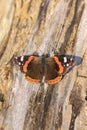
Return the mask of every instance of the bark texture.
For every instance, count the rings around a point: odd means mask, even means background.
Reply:
[[[1,0],[0,3],[0,130],[87,130],[87,1],[85,0],[7,0]],[[55,85],[49,85],[45,84],[43,85],[37,84],[33,84],[26,81],[24,76],[17,67],[14,66],[12,62],[12,58],[15,54],[17,56],[27,54],[32,54],[37,51],[41,55],[50,52],[51,56],[55,52],[62,54],[71,54],[77,56],[79,56],[83,58],[82,64],[73,68],[73,70],[64,77],[65,78]]]

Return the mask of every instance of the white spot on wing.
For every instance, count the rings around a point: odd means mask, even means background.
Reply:
[[[67,62],[66,66],[68,67],[69,65]]]
[[[21,65],[21,62],[17,63],[20,65]]]
[[[70,58],[70,61],[73,61],[73,58]]]
[[[20,60],[21,61],[25,60],[24,59],[24,56],[22,56]]]
[[[67,58],[65,56],[64,58],[64,63],[68,62],[67,61]]]

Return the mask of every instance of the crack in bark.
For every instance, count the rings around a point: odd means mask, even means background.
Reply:
[[[77,83],[75,86],[76,87],[77,86],[80,88],[74,88],[76,89],[72,90],[72,92],[70,96],[70,103],[72,106],[72,111],[71,120],[69,128],[69,130],[74,130],[75,122],[75,121],[77,117],[80,113],[83,103],[81,96],[81,85],[80,87]]]
[[[84,10],[84,4],[81,3],[84,1],[80,0],[82,1],[76,0],[75,0],[75,4],[74,1],[72,0],[69,5],[68,8],[69,8],[67,12],[67,18],[66,18],[67,20],[70,16],[71,17],[70,13],[72,10],[72,8],[73,2],[75,6],[75,9],[73,6],[74,11],[74,15],[72,16],[72,20],[65,34],[65,38],[64,42],[60,48],[60,52],[65,53],[66,52],[66,48],[68,48],[65,46],[69,46],[68,43],[69,45],[71,41],[72,46],[71,50],[74,46],[74,44],[76,39],[78,28],[81,18],[82,14]],[[70,41],[70,39],[73,33],[74,35],[73,40]],[[79,9],[80,6],[80,11]]]

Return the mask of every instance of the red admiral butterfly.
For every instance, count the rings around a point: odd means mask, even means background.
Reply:
[[[14,57],[14,59],[15,63],[19,66],[21,71],[26,74],[25,75],[25,76],[27,80],[33,83],[44,82],[44,81],[49,84],[54,84],[60,81],[63,77],[69,70],[70,69],[75,65],[75,61],[73,56],[64,55],[60,55],[56,56],[56,54],[54,57],[50,57],[47,55],[38,56],[34,55],[28,56],[30,55],[24,55],[26,56]]]

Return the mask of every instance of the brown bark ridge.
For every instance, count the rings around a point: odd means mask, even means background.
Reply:
[[[87,130],[87,1],[85,0],[25,0],[1,0],[0,3],[0,130]],[[71,54],[77,56],[79,56],[83,58],[82,64],[73,68],[73,70],[68,73],[60,82],[55,85],[49,85],[45,84],[43,85],[30,83],[25,80],[24,76],[17,67],[14,66],[12,62],[12,58],[15,54],[17,56],[27,54],[32,54],[37,51],[41,55],[50,52],[51,56],[55,52],[62,54]]]

